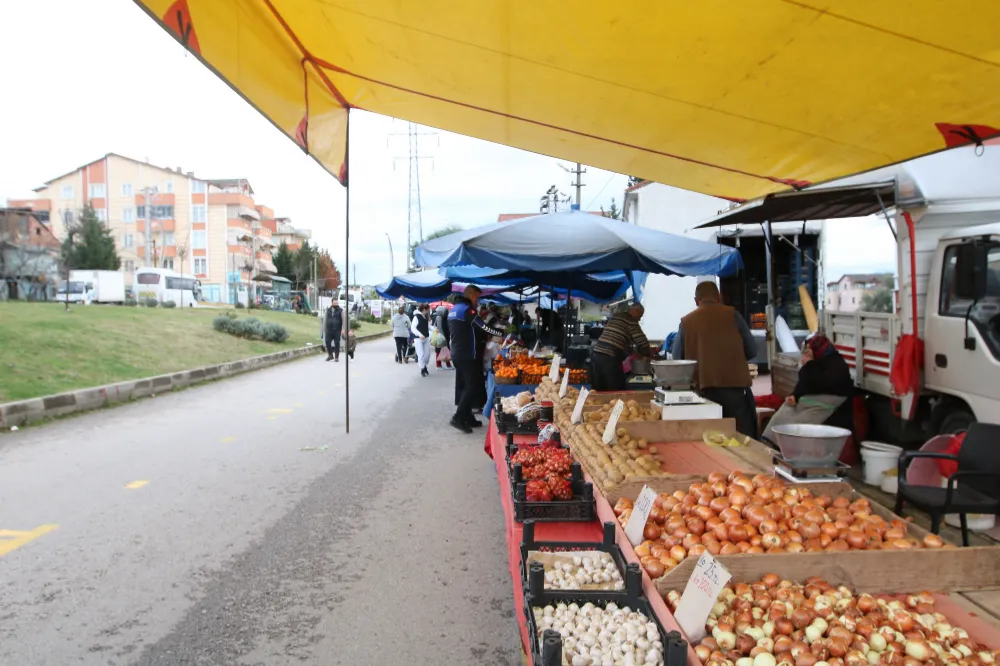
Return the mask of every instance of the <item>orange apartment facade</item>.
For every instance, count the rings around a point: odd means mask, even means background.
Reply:
[[[50,229],[59,239],[64,236],[67,225],[74,223],[85,203],[89,203],[114,235],[127,285],[132,283],[136,269],[149,264],[193,275],[201,281],[205,301],[231,303],[265,291],[275,270],[270,252],[278,245],[273,238],[277,225],[271,208],[255,204],[253,189],[246,179],[213,180],[196,178],[192,172],[160,167],[109,152],[103,157],[48,182],[35,190],[36,198],[28,200],[11,200],[8,204],[48,213]],[[150,195],[149,219],[147,223],[147,190]]]

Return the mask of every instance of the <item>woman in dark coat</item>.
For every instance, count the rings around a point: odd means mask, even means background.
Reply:
[[[340,343],[343,326],[343,310],[335,300],[327,309],[325,315],[325,322],[324,341],[328,354],[327,361],[333,360],[339,363]]]

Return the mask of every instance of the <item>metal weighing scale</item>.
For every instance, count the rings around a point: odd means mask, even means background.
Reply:
[[[825,425],[809,424],[785,424],[772,428],[780,450],[772,453],[775,475],[791,483],[841,482],[851,467],[837,460],[851,432],[843,429]]]
[[[661,419],[665,421],[670,420],[684,420],[717,419],[722,418],[722,408],[718,404],[703,398],[695,392],[693,382],[694,374],[697,367],[697,361],[689,360],[667,360],[665,361],[652,361],[651,366],[656,387],[654,391],[655,398],[653,404],[661,409]]]

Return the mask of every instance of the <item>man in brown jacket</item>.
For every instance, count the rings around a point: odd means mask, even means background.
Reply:
[[[756,342],[746,322],[734,308],[721,304],[719,290],[714,282],[706,281],[698,284],[695,293],[696,309],[682,318],[672,349],[673,358],[699,361],[695,378],[701,396],[720,405],[725,418],[734,418],[739,432],[757,438],[757,422],[755,402],[750,388],[752,381],[747,362],[756,355]]]

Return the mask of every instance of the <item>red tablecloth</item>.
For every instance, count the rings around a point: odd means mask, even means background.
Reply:
[[[522,524],[515,521],[505,452],[506,436],[497,433],[492,416],[488,426],[484,448],[495,464],[505,522],[505,532],[508,555],[508,565],[513,585],[515,610],[522,642],[529,666],[533,663],[530,655],[526,619],[524,612],[524,592],[520,568],[520,545],[522,541]],[[594,492],[598,520],[586,523],[572,522],[535,523],[535,541],[583,541],[600,542],[604,536],[600,525],[606,521],[616,522],[612,508],[595,485]],[[659,621],[667,631],[679,631],[679,627],[647,575],[643,572],[643,591]],[[616,529],[616,540],[628,562],[639,562],[622,529]],[[516,435],[515,440],[517,444],[537,441],[537,437]],[[693,666],[701,666],[690,647],[688,663]]]

